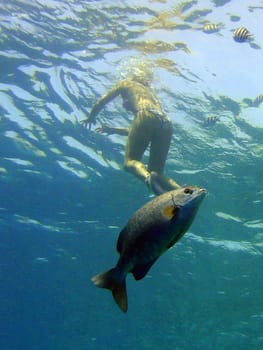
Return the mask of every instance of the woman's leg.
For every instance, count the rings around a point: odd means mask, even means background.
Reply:
[[[144,115],[139,114],[136,117],[131,126],[128,136],[125,152],[125,157],[124,168],[144,182],[149,175],[149,172],[145,166],[141,161],[142,157],[150,142],[151,129],[150,120]]]
[[[175,189],[181,187],[174,180],[163,175],[165,164],[171,141],[173,128],[171,123],[168,119],[164,119],[164,120],[160,122],[159,126],[153,136],[151,142],[150,155],[148,169],[152,174],[151,175],[152,188],[156,187],[156,192],[162,193],[170,190]]]
[[[171,141],[173,129],[172,124],[168,119],[161,119],[158,124],[158,126],[152,136],[150,150],[150,155],[148,165],[148,170],[151,171],[157,172],[158,174],[162,174],[164,170],[165,164]]]

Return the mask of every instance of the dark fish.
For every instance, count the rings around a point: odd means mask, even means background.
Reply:
[[[219,117],[217,116],[210,116],[206,117],[206,118],[203,124],[204,127],[209,127],[214,126],[219,119]]]
[[[233,34],[233,39],[238,42],[244,42],[249,41],[253,39],[253,35],[244,27],[239,27],[241,28],[236,29]]]
[[[208,34],[218,32],[220,29],[218,25],[212,23],[208,23],[204,25],[203,28],[203,32]]]
[[[93,283],[99,287],[111,290],[114,299],[117,304],[124,313],[128,308],[128,304],[126,288],[126,275],[131,272],[136,280],[144,278],[147,273],[158,258],[178,241],[183,236],[190,226],[207,191],[197,187],[183,187],[178,189],[168,192],[154,198],[134,213],[120,233],[117,244],[117,250],[120,255],[119,259],[115,267],[106,272],[97,275],[92,278]]]

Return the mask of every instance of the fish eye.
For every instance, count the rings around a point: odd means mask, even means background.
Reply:
[[[184,193],[187,194],[192,194],[193,192],[193,190],[192,189],[187,187],[187,188],[184,189]]]

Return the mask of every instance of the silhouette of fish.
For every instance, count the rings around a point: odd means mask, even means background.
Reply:
[[[206,117],[203,123],[204,128],[205,127],[209,127],[214,126],[219,119],[219,117],[217,116],[210,116]]]
[[[190,186],[181,188],[167,192],[156,197],[137,210],[120,233],[117,244],[117,250],[120,255],[119,259],[115,267],[106,272],[97,275],[92,278],[93,283],[99,287],[109,289],[112,293],[114,300],[123,312],[127,312],[128,308],[128,304],[126,288],[126,275],[131,272],[136,280],[144,278],[147,273],[158,258],[178,241],[183,236],[190,226],[206,193],[205,189]]]

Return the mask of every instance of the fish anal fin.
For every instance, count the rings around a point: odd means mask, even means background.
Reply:
[[[133,268],[132,273],[135,279],[138,280],[139,280],[145,277],[145,276],[148,272],[157,259],[155,259],[147,264],[141,265],[139,265]]]

